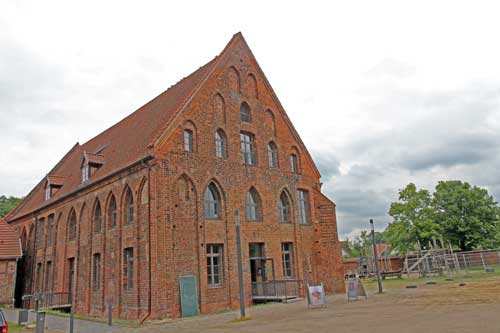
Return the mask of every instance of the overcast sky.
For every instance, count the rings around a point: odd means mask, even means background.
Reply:
[[[461,179],[489,189],[497,201],[500,197],[500,45],[498,41],[500,7],[493,2],[470,1],[465,6],[456,1],[285,1],[134,1],[79,1],[15,1],[0,2],[0,194],[24,196],[77,141],[84,142],[121,119],[217,55],[235,32],[242,32],[323,175],[324,192],[336,202],[340,237],[355,235],[368,226],[368,218],[374,218],[380,230],[391,219],[387,214],[390,202],[397,199],[397,192],[409,182],[431,190],[438,180]]]

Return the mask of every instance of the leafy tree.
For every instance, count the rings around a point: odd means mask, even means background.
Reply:
[[[18,204],[21,199],[13,196],[7,197],[5,195],[1,195],[3,196],[0,196],[0,217],[4,216],[9,212]]]
[[[359,236],[355,237],[351,242],[347,237],[343,245],[344,249],[348,251],[348,255],[345,257],[352,258],[363,256],[371,256],[372,250],[372,244],[371,233],[366,230],[362,230]],[[375,232],[375,243],[384,243],[384,232]]]
[[[432,205],[432,200],[429,191],[423,189],[417,190],[415,184],[409,183],[405,188],[399,191],[399,201],[391,203],[389,214],[394,220],[389,224],[385,231],[386,240],[390,243],[392,248],[400,252],[407,252],[415,249],[415,245],[419,243],[424,249],[432,238],[441,236],[441,230],[440,225],[433,220],[434,213]]]
[[[462,250],[469,250],[479,247],[492,247],[498,244],[500,225],[499,221],[500,215],[499,207],[487,190],[456,180],[451,181],[440,181],[435,189],[433,203],[436,221],[441,227],[444,237]]]

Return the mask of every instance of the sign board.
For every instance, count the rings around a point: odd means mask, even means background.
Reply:
[[[183,276],[179,277],[182,316],[184,317],[197,316],[198,314],[198,297],[196,277],[192,275],[188,276]]]
[[[307,285],[307,292],[308,306],[326,306],[326,300],[324,288],[322,283],[319,285],[313,286]]]
[[[348,291],[347,295],[348,297],[348,301],[355,300],[359,299],[357,298],[359,297],[363,297],[367,298],[366,292],[362,283],[360,279],[358,278],[353,278],[348,280]]]

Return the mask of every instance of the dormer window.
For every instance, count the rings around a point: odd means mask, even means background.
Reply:
[[[82,183],[88,181],[88,180],[90,177],[90,167],[88,163],[82,167]]]
[[[54,196],[57,192],[63,185],[66,178],[66,177],[58,175],[47,175],[46,179],[45,192],[45,200],[48,200]]]
[[[84,151],[84,155],[82,161],[81,169],[82,173],[82,183],[87,182],[90,178],[104,163],[104,156],[100,154],[86,153],[88,152]]]

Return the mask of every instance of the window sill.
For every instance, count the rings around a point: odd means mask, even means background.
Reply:
[[[222,284],[218,284],[220,285],[208,285],[208,289],[210,290],[223,289],[224,287],[224,285]]]

